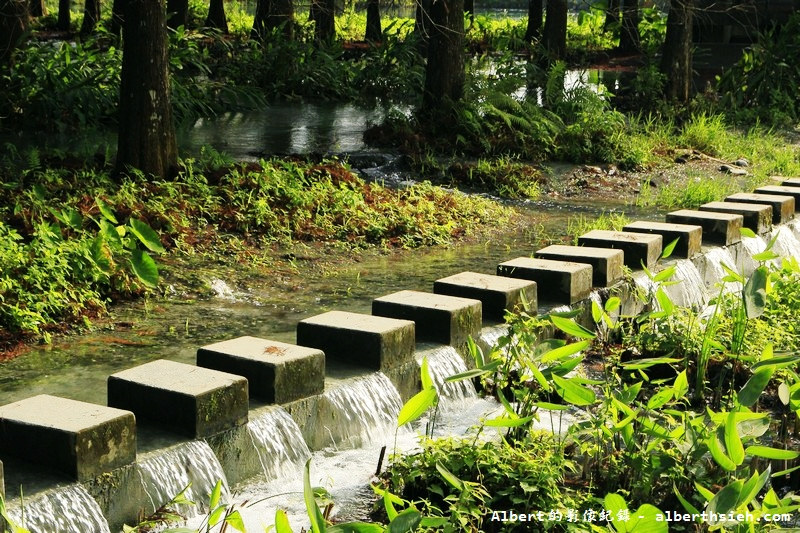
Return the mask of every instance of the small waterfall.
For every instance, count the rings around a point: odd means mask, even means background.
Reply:
[[[479,337],[476,343],[483,351],[484,355],[487,355],[489,351],[498,344],[500,338],[508,334],[508,326],[504,325],[484,328]]]
[[[154,509],[158,508],[168,502],[178,493],[191,483],[185,494],[188,499],[196,503],[196,507],[186,506],[178,506],[179,513],[189,516],[206,511],[209,497],[218,480],[223,480],[223,501],[227,498],[227,480],[218,460],[209,446],[205,441],[192,441],[177,446],[139,463],[139,470],[143,487]]]
[[[749,276],[758,266],[758,262],[753,260],[752,256],[760,253],[766,250],[767,243],[760,235],[755,237],[743,237],[742,241],[744,252],[744,256],[741,263],[745,276]]]
[[[773,249],[776,253],[782,257],[793,257],[800,261],[800,241],[796,235],[788,228],[775,228],[772,233],[771,237],[774,238],[777,236]]]
[[[449,377],[469,370],[458,353],[452,346],[443,346],[427,356],[429,373],[432,380],[440,396],[440,404],[445,405],[462,400],[476,397],[477,393],[471,380],[465,380],[449,383],[444,380]]]
[[[328,408],[332,416],[320,418],[334,421],[325,428],[331,440],[337,444],[343,443],[350,447],[356,447],[384,438],[388,435],[394,435],[397,417],[402,406],[400,395],[389,379],[383,373],[375,373],[368,376],[356,379],[324,393],[320,402],[320,410]]]
[[[300,470],[301,465],[310,457],[311,453],[303,438],[300,428],[287,412],[281,408],[276,408],[255,419],[248,422],[247,427],[257,451],[265,476],[267,480],[283,477]]]
[[[727,276],[727,272],[722,268],[723,264],[735,271],[738,271],[737,265],[728,249],[723,247],[713,247],[705,254],[706,264],[704,279],[705,286],[711,290],[718,284],[723,277]],[[738,290],[742,288],[740,283],[726,283],[726,290],[727,292]]]
[[[25,499],[24,506],[24,526],[33,533],[111,533],[108,524],[98,504],[88,493],[82,485],[75,484],[39,495],[31,499]],[[22,509],[9,509],[9,515],[18,525],[22,525]]]
[[[692,261],[685,259],[680,259],[674,264],[676,270],[672,280],[680,282],[666,287],[665,290],[672,300],[676,305],[685,307],[705,305],[709,299],[709,295],[702,277],[699,271]]]

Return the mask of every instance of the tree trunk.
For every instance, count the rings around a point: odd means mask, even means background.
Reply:
[[[100,19],[101,13],[99,0],[85,0],[84,12],[83,19],[80,31],[81,35],[88,35],[93,32],[96,24]]]
[[[124,42],[120,92],[117,170],[124,171],[129,167],[137,168],[147,174],[162,178],[174,175],[177,171],[177,152],[175,130],[171,114],[169,84],[167,38],[163,0],[126,0],[125,21],[123,35]]]
[[[693,8],[692,0],[671,0],[667,23],[667,31],[662,55],[661,70],[666,77],[665,96],[669,99],[681,102],[687,102],[689,98],[692,72],[692,12]]]
[[[603,31],[608,31],[612,29],[618,25],[620,21],[620,0],[609,0],[608,3],[604,24]]]
[[[46,13],[46,9],[44,5],[44,0],[30,0],[29,5],[29,12],[30,16],[36,18],[44,16]]]
[[[12,52],[16,49],[27,29],[28,17],[28,8],[26,0],[0,0],[0,65],[6,64],[9,60]]]
[[[544,47],[550,61],[557,60],[564,58],[566,54],[566,36],[568,12],[568,7],[567,0],[548,0],[547,5],[543,36]]]
[[[309,19],[315,22],[315,40],[316,44],[329,45],[335,40],[335,0],[312,0],[309,16]]]
[[[622,0],[622,24],[620,36],[619,52],[626,54],[635,54],[641,52],[639,28],[639,0]]]
[[[213,28],[219,30],[225,34],[229,33],[226,15],[224,8],[223,0],[210,0],[209,11],[204,24],[209,28]]]
[[[167,27],[171,29],[176,29],[180,26],[186,27],[188,19],[188,0],[167,0],[167,5],[166,9],[168,17],[167,23]]]
[[[254,20],[253,28],[251,32],[251,38],[256,39],[258,38],[263,39],[276,28],[283,27],[283,34],[286,39],[291,40],[294,36],[294,13],[292,0],[258,0]]]
[[[368,0],[367,5],[367,15],[365,40],[371,42],[378,42],[382,41],[382,33],[379,0]]]
[[[59,0],[58,5],[58,16],[57,18],[56,29],[60,31],[69,31],[71,22],[70,5],[71,4],[70,0]]]
[[[431,3],[429,14],[430,18],[425,84],[422,111],[434,112],[442,109],[442,104],[461,100],[465,81],[463,0],[437,0]]]
[[[531,42],[541,36],[543,20],[543,0],[528,0],[528,18],[525,39],[527,42]]]
[[[113,0],[112,9],[112,13],[109,25],[109,32],[115,36],[119,37],[123,25],[124,15],[124,4],[125,0]]]
[[[426,45],[429,37],[430,15],[432,0],[416,0],[415,9],[415,20],[414,33],[424,49]]]

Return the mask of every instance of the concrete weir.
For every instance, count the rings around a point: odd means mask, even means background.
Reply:
[[[0,491],[3,483],[3,461],[8,476],[29,468],[78,481],[97,502],[112,531],[134,522],[139,511],[150,512],[163,502],[149,501],[162,471],[172,477],[168,489],[204,475],[204,484],[225,477],[230,485],[276,470],[264,454],[271,452],[299,464],[310,451],[332,445],[347,447],[369,438],[370,426],[383,434],[392,431],[400,405],[419,389],[419,363],[424,353],[440,368],[454,369],[436,358],[453,355],[464,366],[451,346],[461,349],[469,337],[478,340],[484,320],[492,324],[526,300],[532,313],[538,306],[569,305],[585,308],[594,286],[622,297],[626,313],[637,305],[628,285],[620,282],[623,263],[636,270],[643,263],[655,269],[663,247],[678,238],[673,257],[678,257],[676,272],[691,271],[695,297],[719,280],[721,263],[753,270],[745,255],[755,242],[740,243],[742,224],[761,230],[793,218],[800,190],[798,184],[764,187],[755,194],[734,195],[705,209],[669,212],[665,222],[632,222],[621,232],[594,231],[580,237],[580,246],[552,246],[532,252],[536,257],[521,257],[502,262],[494,272],[460,272],[434,281],[433,292],[401,291],[374,299],[371,315],[336,310],[307,318],[297,324],[297,345],[246,336],[199,347],[195,366],[160,359],[116,373],[108,377],[108,408],[44,394],[0,407]],[[795,220],[781,231],[800,228]],[[441,382],[452,369],[436,376]],[[303,453],[288,454],[287,446]]]

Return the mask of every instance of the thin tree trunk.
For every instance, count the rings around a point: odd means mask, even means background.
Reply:
[[[365,40],[369,42],[379,42],[383,40],[382,32],[379,0],[368,0],[367,5],[367,18],[366,25]]]
[[[442,104],[461,100],[465,81],[463,0],[437,0],[431,3],[430,20],[425,83],[422,111],[435,112],[442,109]]]
[[[71,4],[70,0],[59,0],[58,5],[58,15],[56,27],[60,31],[69,31],[70,27],[71,20],[70,5]]]
[[[683,102],[689,101],[692,70],[692,15],[693,9],[692,0],[671,0],[667,23],[667,30],[662,57],[661,68],[662,73],[666,76],[667,82],[665,89],[665,95],[668,99]]]
[[[83,19],[80,31],[81,35],[90,35],[94,30],[95,26],[100,19],[101,13],[99,0],[85,0],[84,12]]]
[[[163,178],[177,173],[177,152],[175,132],[170,105],[167,38],[163,0],[126,0],[125,21],[123,33],[124,42],[120,92],[117,169],[124,172],[128,167],[136,168],[147,174]]]
[[[312,0],[309,18],[315,22],[315,40],[316,44],[329,45],[335,40],[335,0]]]
[[[253,28],[251,34],[251,38],[258,38],[262,39],[277,28],[283,27],[283,34],[286,39],[291,40],[294,36],[294,12],[292,0],[258,0],[254,20]]]
[[[566,54],[566,35],[568,12],[568,7],[567,0],[548,0],[543,33],[543,42],[549,61],[558,60],[564,58]]]
[[[23,36],[27,30],[28,18],[28,6],[26,0],[0,0],[0,65],[6,64],[10,59],[12,53],[18,46]]]
[[[606,12],[606,15],[604,23],[603,31],[609,31],[619,23],[620,19],[620,0],[609,0]]]
[[[638,28],[640,16],[639,9],[639,0],[622,0],[622,24],[620,36],[619,51],[625,54],[632,54],[639,53],[641,49],[640,40],[639,28]]]
[[[31,17],[36,18],[44,16],[46,14],[46,10],[43,0],[30,0],[29,5],[29,13]]]
[[[122,29],[124,17],[124,4],[125,0],[113,0],[112,9],[112,13],[109,25],[109,32],[118,37]]]
[[[220,30],[223,34],[228,34],[229,32],[227,20],[224,8],[223,0],[210,0],[209,11],[206,19],[204,23],[206,27]]]
[[[166,11],[168,16],[167,23],[167,27],[171,29],[176,29],[181,26],[186,27],[188,19],[188,0],[166,0],[167,2]]]
[[[528,18],[525,39],[527,42],[531,42],[541,36],[543,20],[543,0],[528,0]]]

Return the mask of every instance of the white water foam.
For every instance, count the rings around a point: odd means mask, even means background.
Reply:
[[[282,408],[278,407],[248,422],[247,427],[259,457],[266,480],[277,479],[297,470],[312,455],[304,439],[300,428],[287,412]]]
[[[99,506],[82,485],[76,484],[56,489],[24,501],[24,525],[23,521],[23,509],[15,508],[9,508],[9,516],[19,525],[23,525],[33,533],[111,533],[108,524]]]
[[[774,228],[771,237],[776,239],[773,249],[776,253],[782,257],[793,257],[799,261],[800,261],[800,240],[796,234],[789,227]]]
[[[738,272],[735,261],[727,248],[721,247],[713,247],[705,254],[706,264],[706,270],[704,278],[705,285],[712,294],[719,288],[715,289],[722,278],[728,275],[722,266],[723,264],[729,268]],[[736,283],[730,282],[725,285],[725,292],[738,291],[742,289],[741,283]]]
[[[462,358],[452,346],[443,346],[427,356],[429,373],[432,380],[440,396],[440,404],[444,407],[457,403],[467,398],[473,398],[477,396],[476,390],[471,380],[463,380],[455,382],[445,382],[448,377],[467,371],[468,369]]]

